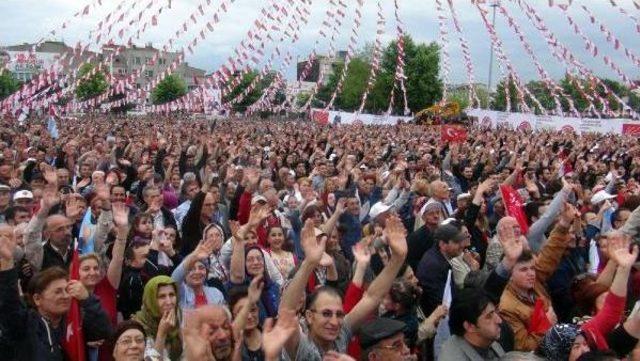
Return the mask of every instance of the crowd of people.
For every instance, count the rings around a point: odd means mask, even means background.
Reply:
[[[78,119],[60,119],[53,138],[44,121],[3,119],[0,137],[0,360],[69,360],[67,323],[72,303],[80,306],[84,359],[125,361],[226,360],[242,361],[279,360],[377,361],[432,360],[640,360],[640,334],[638,250],[640,231],[640,145],[635,137],[494,129],[470,126],[466,142],[443,143],[438,127],[401,124],[390,126],[337,125],[328,127],[302,121],[191,119],[183,116],[123,118],[88,114]],[[75,251],[79,253],[78,277],[69,277]],[[516,202],[503,192],[507,187],[517,192]]]

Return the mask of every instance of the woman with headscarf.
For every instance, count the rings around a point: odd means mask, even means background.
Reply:
[[[194,198],[188,211],[183,220],[182,227],[183,245],[180,253],[185,256],[192,252],[196,247],[202,238],[206,226],[210,224],[217,205],[213,194],[209,193],[199,192]]]
[[[178,304],[178,287],[175,281],[167,276],[158,276],[149,280],[144,289],[142,309],[134,315],[133,319],[142,324],[147,335],[145,351],[145,359],[168,361],[175,361],[180,359],[182,352],[182,342],[180,334],[180,325],[181,313]]]
[[[114,361],[142,361],[144,357],[146,334],[142,325],[136,321],[128,320],[119,324],[113,336],[109,345],[112,351],[111,354]]]
[[[180,285],[180,299],[179,304],[181,309],[194,309],[201,306],[218,304],[219,305],[225,303],[224,297],[221,291],[214,287],[206,286],[208,266],[208,257],[212,252],[216,242],[210,238],[205,238],[196,248],[192,253],[187,256],[184,260],[174,271],[172,275],[173,280]],[[219,247],[222,241],[217,241]]]
[[[244,242],[245,234],[251,229],[259,224],[265,218],[269,208],[265,206],[257,206],[251,211],[249,222],[238,229],[238,236],[234,240],[230,271],[230,281],[228,289],[241,285],[248,286],[254,277],[262,276],[264,285],[258,305],[260,311],[259,313],[261,322],[268,317],[274,317],[277,315],[280,298],[280,287],[274,282],[270,278],[265,266],[265,260],[264,251],[257,245],[249,245]]]

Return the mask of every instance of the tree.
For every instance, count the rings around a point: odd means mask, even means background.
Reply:
[[[257,102],[262,96],[265,90],[276,80],[276,73],[269,73],[257,82],[258,83],[253,91],[252,91],[239,102],[233,104],[233,110],[237,112],[244,112],[250,106]],[[244,74],[240,84],[234,88],[231,92],[223,96],[223,104],[237,98],[253,82],[255,78],[259,76],[259,72],[255,70],[252,70],[245,74]],[[276,92],[274,103],[275,105],[281,99]]]
[[[83,101],[93,98],[103,93],[108,89],[109,85],[103,72],[99,71],[87,78],[80,81],[75,91],[77,98]],[[94,65],[87,63],[81,67],[78,74],[80,78],[84,78],[88,74],[94,70]]]
[[[152,90],[151,97],[153,104],[162,104],[173,101],[183,96],[187,93],[187,88],[186,84],[182,78],[175,74],[171,74],[158,83],[158,85]]]
[[[507,106],[505,86],[507,83],[507,79],[502,79],[498,84],[490,107],[494,110],[503,111],[507,111]],[[517,93],[515,82],[508,76],[508,82],[509,98],[511,106],[511,111],[516,111],[519,103],[519,99]]]
[[[556,104],[551,92],[545,84],[541,81],[532,81],[526,84],[526,86],[529,91],[540,103],[544,109],[548,111],[556,109]],[[531,98],[527,97],[527,103],[530,109],[535,110],[535,114],[541,114],[542,112],[534,102]]]
[[[429,44],[416,44],[409,35],[404,37],[405,65],[406,84],[408,105],[411,111],[415,113],[434,104],[442,99],[443,89],[443,85],[442,81],[439,77],[440,63],[440,49],[438,45],[433,42]],[[384,51],[382,65],[383,73],[392,76],[380,76],[379,81],[387,82],[385,85],[390,92],[393,86],[393,80],[396,69],[397,47],[397,41],[392,41]],[[394,95],[394,112],[401,113],[404,106],[402,92],[398,86]]]
[[[20,83],[11,72],[4,70],[0,76],[0,99],[3,99],[15,92],[20,88]]]

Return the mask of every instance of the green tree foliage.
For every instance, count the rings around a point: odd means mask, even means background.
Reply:
[[[237,112],[244,112],[250,106],[259,100],[264,92],[271,84],[275,78],[275,73],[270,73],[261,79],[255,89],[251,92],[239,102],[233,105],[233,110]],[[240,95],[254,80],[259,74],[257,70],[252,70],[244,75],[239,85],[234,88],[231,92],[223,96],[223,103],[231,101]],[[279,98],[278,93],[276,93],[274,104],[278,104],[278,101],[284,99],[283,95]]]
[[[428,44],[416,44],[409,35],[404,38],[405,58],[405,67],[407,98],[410,110],[415,113],[439,101],[442,96],[443,84],[439,77],[439,47],[434,43]],[[370,72],[369,49],[365,47],[359,54],[352,59],[348,67],[347,76],[344,82],[342,90],[338,95],[334,105],[338,109],[350,111],[356,110],[359,106],[368,81]],[[365,105],[365,112],[376,113],[387,111],[396,69],[397,49],[395,40],[385,48],[382,57],[381,66],[375,83],[372,88]],[[338,81],[343,68],[342,63],[334,67],[334,73],[329,77],[326,85],[319,90],[317,98],[320,101],[313,106],[324,106],[328,103]],[[404,107],[401,89],[397,86],[394,96],[395,106],[393,110],[396,113],[401,113]]]
[[[11,72],[4,70],[0,76],[0,99],[3,99],[15,92],[19,89],[20,85],[19,81],[15,77]]]
[[[93,75],[86,79],[81,80],[78,85],[75,92],[76,93],[76,97],[82,101],[90,99],[95,97],[103,93],[107,90],[109,86],[105,76],[100,70]],[[83,77],[94,69],[94,65],[86,63],[82,66],[79,71],[79,77]]]
[[[461,87],[454,89],[449,91],[448,96],[448,101],[458,103],[461,109],[463,110],[468,108],[470,104],[469,101],[469,90],[467,86]],[[481,86],[476,86],[475,88],[476,94],[480,103],[480,108],[488,108],[490,103],[490,95],[488,91],[485,87]]]
[[[181,97],[187,93],[187,88],[186,84],[182,78],[175,74],[171,74],[158,83],[158,85],[152,90],[151,97],[153,104],[163,104],[177,99]]]
[[[492,100],[491,107],[492,109],[500,111],[506,111],[507,107],[506,94],[505,87],[508,86],[509,95],[509,99],[511,104],[511,110],[514,111],[516,110],[519,102],[515,84],[515,82],[509,77],[507,83],[507,79],[503,79],[497,84],[496,91]]]

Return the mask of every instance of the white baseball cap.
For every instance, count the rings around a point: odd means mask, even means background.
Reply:
[[[15,201],[19,199],[33,199],[33,195],[31,191],[25,190],[20,190],[15,193],[13,197],[13,201]]]
[[[391,207],[390,205],[385,204],[382,202],[378,202],[372,206],[369,212],[369,217],[373,220],[383,213],[388,211]]]
[[[616,198],[616,195],[612,195],[608,193],[604,190],[600,190],[592,196],[591,200],[591,204],[595,205],[606,200]]]

